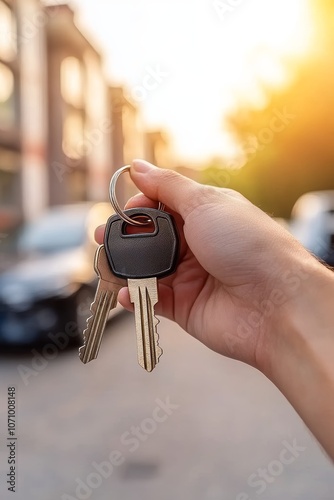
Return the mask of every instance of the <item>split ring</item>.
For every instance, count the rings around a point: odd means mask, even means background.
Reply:
[[[116,213],[127,223],[134,226],[141,226],[148,225],[151,221],[151,219],[147,219],[145,223],[130,217],[126,215],[122,209],[121,209],[116,196],[116,187],[117,181],[121,174],[125,172],[129,172],[131,165],[126,165],[116,171],[112,177],[110,183],[109,193],[111,205],[112,205]],[[158,210],[164,210],[165,205],[159,201]]]

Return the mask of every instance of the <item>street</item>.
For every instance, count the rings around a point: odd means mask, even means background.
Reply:
[[[26,500],[71,500],[75,499],[120,500],[140,499],[151,500],[289,500],[332,500],[334,496],[334,469],[293,409],[277,389],[256,370],[212,352],[164,318],[158,326],[163,354],[155,370],[149,375],[137,364],[134,319],[131,313],[122,313],[111,320],[104,336],[98,359],[85,366],[80,362],[75,349],[49,349],[49,360],[37,350],[19,355],[2,353],[0,366],[1,436],[0,462],[1,466],[0,498]],[[16,453],[16,493],[7,490],[6,475],[9,469],[7,441],[7,387],[16,387],[17,436]]]

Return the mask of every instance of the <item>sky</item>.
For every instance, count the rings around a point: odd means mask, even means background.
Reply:
[[[77,12],[77,23],[104,54],[107,73],[112,83],[126,85],[127,95],[141,107],[143,119],[148,129],[164,128],[170,137],[176,157],[181,161],[197,163],[203,162],[215,156],[232,158],[239,149],[224,125],[224,117],[242,103],[246,102],[256,106],[264,106],[266,96],[261,89],[263,84],[275,87],[287,84],[289,78],[286,72],[284,62],[301,56],[307,52],[311,38],[311,22],[306,0],[73,0],[69,3]]]

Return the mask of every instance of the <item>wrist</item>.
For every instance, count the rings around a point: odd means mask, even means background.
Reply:
[[[266,374],[288,399],[320,442],[324,445],[330,455],[334,458],[334,432],[328,422],[334,422],[334,273],[313,259],[304,267],[305,275],[294,295],[285,305],[281,311],[280,322],[275,325],[270,360]]]
[[[294,274],[288,278],[295,286],[286,293],[287,300],[283,306],[278,312],[278,316],[275,320],[274,329],[274,352],[271,360],[272,376],[280,375],[281,360],[289,356],[298,357],[322,355],[329,354],[333,359],[333,352],[326,351],[326,346],[334,349],[334,273],[312,257],[309,261],[294,269]]]

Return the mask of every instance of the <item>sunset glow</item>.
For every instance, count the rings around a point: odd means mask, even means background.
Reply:
[[[177,158],[196,161],[215,156],[232,156],[236,146],[223,128],[224,115],[244,102],[249,102],[257,106],[263,105],[266,99],[261,86],[281,86],[289,81],[290,75],[285,69],[285,61],[296,61],[307,53],[310,45],[312,23],[307,0],[241,0],[237,2],[205,0],[161,0],[155,2],[151,0],[125,0],[121,2],[102,0],[81,0],[73,3],[78,13],[78,21],[104,51],[106,57],[108,73],[114,83],[124,83],[129,90],[129,96],[142,107],[144,120],[150,128],[161,127],[167,130],[172,140]],[[145,82],[150,82],[146,89]]]

